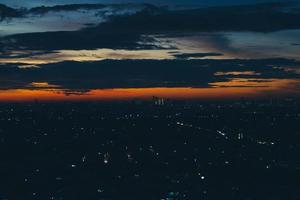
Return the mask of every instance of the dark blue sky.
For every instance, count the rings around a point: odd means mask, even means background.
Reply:
[[[131,2],[136,3],[134,2],[140,3],[145,2],[149,3],[162,4],[190,4],[211,5],[216,5],[241,4],[245,4],[258,3],[280,1],[285,2],[288,0],[0,0],[0,3],[3,3],[12,6],[24,6],[29,7],[43,5],[67,4],[74,3],[126,3]]]

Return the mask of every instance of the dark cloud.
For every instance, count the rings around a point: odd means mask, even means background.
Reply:
[[[273,3],[271,4],[264,4],[248,6],[239,6],[219,7],[205,8],[189,10],[165,10],[154,6],[148,5],[136,14],[123,16],[111,16],[111,20],[101,24],[96,27],[87,28],[79,31],[57,32],[32,33],[7,36],[0,39],[1,48],[16,50],[24,49],[37,50],[79,49],[112,48],[140,49],[143,48],[158,48],[149,41],[141,41],[151,39],[140,35],[155,34],[165,34],[193,32],[233,31],[251,31],[266,32],[290,29],[300,29],[300,12],[287,12],[286,9],[291,4],[283,3]],[[49,9],[78,9],[76,5],[62,6],[48,8],[40,8],[35,12],[45,12]],[[228,39],[219,37],[215,37],[221,39],[218,43],[218,47],[223,49],[221,45],[223,44],[224,48],[229,48]]]
[[[156,45],[152,44],[152,38],[144,37],[139,34],[134,34],[123,32],[100,32],[88,30],[81,31],[57,32],[32,33],[26,34],[21,34],[0,38],[1,47],[7,50],[22,50],[26,49],[31,50],[51,50],[70,49],[74,50],[87,49],[108,48],[115,49],[136,49],[140,48],[147,49],[151,49],[156,47]]]
[[[0,21],[6,18],[16,17],[20,16],[21,12],[15,9],[14,9],[2,4],[0,4]]]
[[[82,9],[86,10],[101,9],[102,9],[108,6],[104,5],[105,4],[71,4],[69,5],[57,5],[50,7],[44,6],[31,8],[28,12],[36,14],[44,14],[48,12],[52,12],[67,11],[74,11]]]
[[[19,69],[17,64],[5,65],[0,68],[0,85],[1,89],[31,88],[30,82],[46,82],[50,85],[60,86],[64,89],[71,90],[85,90],[109,88],[134,88],[157,87],[210,87],[210,83],[215,82],[225,82],[235,78],[246,78],[251,81],[278,79],[295,79],[300,78],[300,75],[292,71],[288,71],[283,68],[273,66],[299,66],[299,62],[293,60],[281,59],[265,59],[261,60],[165,60],[161,61],[155,60],[127,60],[119,61],[107,60],[99,62],[65,62],[53,64],[42,65],[38,68]],[[243,75],[219,75],[214,75],[218,72],[245,72],[254,70],[255,74]]]
[[[283,8],[290,6],[290,4],[282,3],[273,3],[269,4],[265,4],[241,6],[217,7],[205,8],[190,10],[168,11],[156,14],[152,14],[151,12],[142,12],[129,16],[117,17],[106,23],[99,25],[99,29],[122,30],[129,30],[139,32],[152,32],[175,31],[253,31],[264,32],[288,29],[295,29],[300,28],[300,12],[288,12]]]
[[[218,53],[174,53],[173,55],[178,59],[183,59],[198,58],[208,57],[217,56],[221,56],[224,54]]]

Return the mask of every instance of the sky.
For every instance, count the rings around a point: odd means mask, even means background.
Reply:
[[[0,0],[0,3],[16,7],[31,7],[45,5],[69,4],[76,3],[144,3],[165,4],[187,4],[208,5],[220,5],[241,4],[246,4],[259,3],[272,2],[276,1],[277,2],[282,1],[280,2],[285,2],[288,0]],[[300,0],[295,0],[298,1]]]
[[[292,4],[271,6],[242,6],[237,9],[225,7],[214,9],[184,9],[179,12],[177,9],[167,11],[160,9],[150,13],[147,5],[132,6],[134,5],[95,7],[91,9],[53,10],[41,14],[30,10],[17,17],[4,17],[0,23],[0,101],[23,99],[32,100],[44,96],[45,100],[72,100],[115,98],[148,98],[165,95],[169,98],[189,97],[194,98],[229,98],[274,95],[300,96],[300,55],[300,9]],[[146,3],[172,5],[176,4],[192,8],[200,6],[254,4],[278,1],[286,2],[290,0],[129,0],[75,0],[0,0],[1,3],[16,7],[29,7],[81,3]],[[139,13],[146,11],[144,16]]]

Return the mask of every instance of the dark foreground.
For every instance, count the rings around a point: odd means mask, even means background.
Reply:
[[[221,102],[191,102],[187,103],[179,102],[154,105],[150,102],[96,103],[52,103],[0,104],[0,200],[55,199],[81,200],[115,199],[205,199],[252,200],[300,199],[300,103],[290,99],[280,100]]]

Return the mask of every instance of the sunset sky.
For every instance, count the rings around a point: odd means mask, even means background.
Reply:
[[[300,5],[294,2],[270,3],[272,1],[236,1],[232,0],[216,1],[152,1],[147,4],[133,4],[147,1],[125,1],[86,1],[80,0],[50,1],[24,0],[2,1],[7,5],[1,7],[0,20],[0,100],[26,99],[32,99],[44,96],[61,99],[76,99],[149,98],[155,95],[163,95],[170,98],[209,98],[250,96],[255,97],[274,95],[299,96],[300,63]],[[121,3],[117,5],[105,4],[83,5],[85,3]],[[190,6],[172,7],[176,4],[185,4]],[[160,6],[161,4],[170,5],[170,8]],[[82,5],[69,5],[81,2]],[[219,7],[208,7],[213,5],[219,5]],[[18,9],[24,6],[29,8]]]

